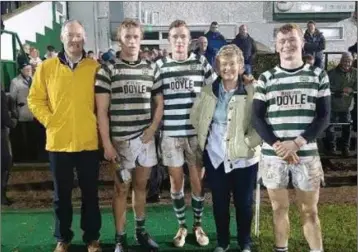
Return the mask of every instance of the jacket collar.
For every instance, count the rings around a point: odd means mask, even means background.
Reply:
[[[238,95],[247,94],[246,89],[245,90],[243,80],[241,74],[238,79],[238,86],[236,90],[234,91],[234,95]],[[219,85],[221,84],[222,80],[220,76],[214,81],[214,83],[212,85],[212,91],[217,98],[219,97]]]
[[[69,64],[66,58],[64,49],[62,49],[58,54],[57,56],[62,64],[66,65],[70,65]],[[83,49],[82,54],[82,56],[79,62],[80,62],[86,57],[86,53]]]

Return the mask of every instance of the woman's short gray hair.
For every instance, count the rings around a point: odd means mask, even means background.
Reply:
[[[220,58],[225,57],[231,57],[236,56],[239,64],[244,64],[244,58],[242,50],[237,46],[234,44],[230,44],[222,47],[220,49],[217,54],[215,59],[216,63],[216,66],[219,62]]]

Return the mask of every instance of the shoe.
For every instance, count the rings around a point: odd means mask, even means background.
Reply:
[[[224,252],[228,251],[229,247],[229,244],[226,248],[218,247],[217,246],[213,252]]]
[[[159,203],[161,198],[159,194],[154,194],[156,195],[153,195],[149,197],[147,197],[146,202],[149,203]]]
[[[351,156],[350,155],[350,151],[349,148],[345,147],[346,148],[343,148],[342,152],[342,156],[347,157]]]
[[[328,153],[329,155],[333,155],[334,156],[338,154],[336,148],[337,147],[331,147],[330,149],[329,147]]]
[[[179,229],[176,235],[173,240],[173,242],[174,246],[180,248],[184,246],[186,237],[187,235],[187,229],[184,227],[179,227]]]
[[[5,195],[6,196],[1,197],[1,205],[8,206],[9,206],[14,203]]]
[[[193,228],[193,231],[195,235],[197,243],[201,246],[207,246],[209,243],[209,239],[207,235],[206,235],[201,226],[197,226]]]
[[[87,247],[88,248],[88,252],[102,252],[102,249],[101,249],[99,241],[95,240],[95,241],[90,242]]]
[[[115,251],[113,252],[125,252],[126,250],[122,244],[121,243],[117,243],[115,249]]]
[[[68,249],[70,244],[68,243],[62,242],[58,242],[56,247],[54,251],[55,252],[68,252]]]
[[[140,232],[136,232],[136,239],[137,241],[142,247],[153,250],[157,250],[159,247],[159,246],[151,237],[146,231],[142,231]]]

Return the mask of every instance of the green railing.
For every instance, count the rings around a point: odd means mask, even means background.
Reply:
[[[6,55],[3,54],[5,53],[1,53],[1,83],[3,89],[4,87],[7,93],[9,90],[10,85],[11,81],[18,73],[18,64],[17,59],[19,55],[25,55],[25,52],[22,46],[22,45],[21,41],[16,33],[4,30],[1,30],[1,36],[2,46],[5,48],[9,48],[7,44],[11,42],[11,57],[9,57],[10,53]],[[8,39],[8,41],[6,37],[10,37]],[[23,57],[26,58],[28,57]]]

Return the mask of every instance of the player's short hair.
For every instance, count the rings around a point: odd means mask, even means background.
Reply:
[[[139,28],[141,32],[141,39],[143,39],[143,35],[144,33],[140,23],[138,20],[129,18],[125,18],[120,24],[117,29],[117,38],[119,42],[120,40],[121,34],[124,29],[133,28]]]
[[[189,28],[187,24],[184,20],[176,20],[172,22],[169,27],[169,32],[174,28],[182,27],[183,26],[187,28],[189,31]]]
[[[297,30],[298,33],[301,38],[303,39],[303,32],[300,26],[294,23],[289,23],[284,25],[279,28],[278,33],[281,32],[283,34],[285,34],[294,30]],[[276,35],[277,37],[277,34]]]

